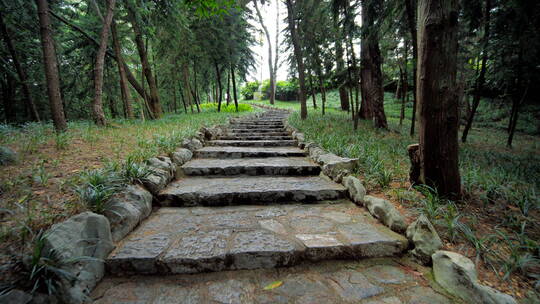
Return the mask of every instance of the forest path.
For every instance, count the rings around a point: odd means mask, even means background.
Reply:
[[[195,158],[182,166],[184,176],[171,184],[159,194],[162,206],[118,245],[106,261],[109,274],[93,293],[95,303],[343,303],[373,300],[377,303],[451,303],[446,298],[425,286],[427,281],[407,267],[403,267],[397,258],[383,258],[397,256],[407,248],[407,240],[379,223],[365,210],[356,206],[346,198],[346,189],[320,174],[321,168],[309,159],[285,130],[283,121],[288,112],[268,111],[256,118],[232,121],[228,132],[218,140],[212,140],[195,154]],[[273,282],[275,288],[264,288]],[[338,262],[338,258],[350,260]]]

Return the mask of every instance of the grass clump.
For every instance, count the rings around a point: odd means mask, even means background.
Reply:
[[[236,111],[235,103],[231,103],[227,106],[226,103],[222,103],[220,108],[221,112],[227,113],[238,112],[246,112],[253,111],[253,107],[251,105],[243,103],[238,104],[238,111]],[[200,105],[201,109],[206,112],[217,112],[218,107],[218,103],[204,103]]]

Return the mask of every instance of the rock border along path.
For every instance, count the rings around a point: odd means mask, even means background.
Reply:
[[[322,275],[325,279],[318,282],[313,273],[302,278],[302,273],[318,272],[305,265],[276,271],[288,273],[287,277],[298,276],[297,288],[287,286],[264,297],[256,285],[277,277],[274,268],[309,263],[317,269],[322,260],[351,259],[397,256],[407,248],[407,240],[376,221],[366,210],[355,205],[345,197],[346,191],[344,187],[319,174],[322,169],[306,157],[306,152],[296,147],[296,143],[285,130],[283,121],[288,113],[279,111],[267,111],[257,119],[236,120],[231,123],[230,128],[220,139],[210,141],[195,153],[196,158],[184,164],[179,178],[158,194],[163,207],[155,212],[117,246],[106,261],[108,273],[119,277],[106,279],[94,293],[100,303],[242,303],[321,303],[331,299],[330,303],[355,301],[381,295],[387,289],[364,280],[364,274],[352,274],[346,266],[335,275]],[[216,278],[222,275],[201,274],[196,277],[189,276],[160,278],[164,275],[232,271],[226,276],[240,278],[220,284]],[[318,301],[302,301],[327,289],[332,291]],[[161,292],[172,293],[174,301],[159,299]],[[397,296],[375,303],[402,303]],[[267,279],[252,282],[257,273]],[[152,275],[148,277],[121,278],[132,275]],[[431,291],[436,299],[447,299]],[[124,289],[126,280],[133,288]],[[188,287],[194,284],[200,286],[193,290]],[[218,298],[208,296],[217,291]],[[336,292],[335,283],[342,288]],[[399,272],[396,268],[389,273]]]

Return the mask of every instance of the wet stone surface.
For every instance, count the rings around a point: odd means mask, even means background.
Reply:
[[[270,268],[294,265],[305,260],[319,260],[339,258],[379,257],[398,254],[407,247],[406,239],[381,225],[364,210],[357,207],[349,201],[343,200],[338,204],[324,202],[310,205],[294,204],[285,205],[224,207],[162,208],[155,212],[130,235],[120,243],[106,261],[109,272],[118,274],[125,273],[196,273],[204,271],[218,271],[236,269]],[[362,223],[361,230],[355,231],[348,231],[348,235],[340,233],[340,226]],[[367,240],[363,246],[349,241],[350,234],[358,233],[357,240],[364,236]],[[325,217],[329,214],[344,214],[336,219]],[[346,217],[349,223],[342,222]]]
[[[320,168],[318,165],[304,157],[271,157],[267,158],[255,158],[233,159],[195,159],[188,162],[181,167],[185,175],[237,175],[241,174],[250,175],[318,175],[320,172]]]
[[[216,273],[205,273],[189,275],[109,277],[102,281],[94,291],[92,296],[96,304],[129,303],[277,303],[344,303],[397,304],[416,303],[437,304],[458,303],[430,287],[430,282],[417,272],[411,265],[403,266],[389,259],[368,259],[360,262],[335,260],[316,263],[307,263],[287,268],[231,271]],[[372,278],[380,268],[387,272],[400,273],[404,280],[398,284],[386,284]],[[282,283],[271,289],[264,288],[275,282]]]
[[[254,157],[297,157],[306,155],[305,151],[296,147],[238,147],[216,146],[207,146],[195,151],[195,156],[202,158],[231,158]]]
[[[174,181],[166,188],[160,192],[159,197],[163,205],[172,206],[194,206],[198,205],[211,206],[234,205],[245,203],[250,204],[254,201],[274,202],[287,201],[300,201],[305,202],[332,199],[338,199],[345,196],[346,189],[341,185],[322,177],[316,176],[238,176],[233,178],[227,177],[191,177]]]

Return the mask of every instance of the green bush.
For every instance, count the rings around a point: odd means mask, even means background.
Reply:
[[[241,88],[240,92],[244,99],[247,100],[251,100],[254,98],[254,94],[259,88],[260,84],[258,81],[254,81],[252,82],[246,82],[244,86]]]
[[[292,80],[288,81],[277,81],[276,86],[276,99],[278,100],[285,101],[289,101],[298,100],[298,84],[296,80]]]
[[[217,112],[218,104],[216,103],[204,103],[202,104],[201,105],[201,109],[206,112]],[[221,112],[236,112],[236,108],[234,103],[230,103],[227,107],[226,103],[222,103],[221,106]],[[252,111],[253,107],[251,105],[247,104],[239,104],[238,107],[238,112],[243,112]]]

